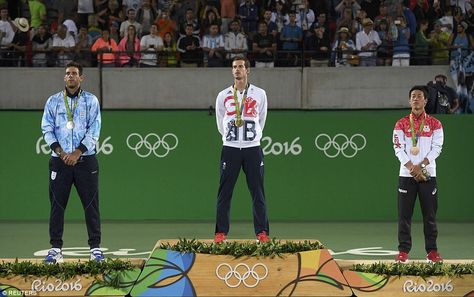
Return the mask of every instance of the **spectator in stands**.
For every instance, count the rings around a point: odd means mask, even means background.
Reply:
[[[75,46],[75,42],[74,38],[67,30],[66,25],[62,24],[58,28],[57,32],[53,38],[53,49],[55,56],[56,63],[55,67],[64,67],[70,62],[72,62],[73,58],[73,53]]]
[[[154,23],[150,28],[150,34],[146,35],[141,38],[140,47],[142,52],[141,56],[140,65],[142,67],[156,67],[158,64],[158,60],[159,54],[162,50],[163,46],[163,42],[162,38],[158,35],[158,31],[157,27]]]
[[[367,15],[365,11],[366,10],[360,9],[357,13],[357,15],[353,23],[354,29],[355,34],[356,34],[364,30],[363,20],[367,19]]]
[[[66,0],[54,0],[53,3],[52,8],[56,11],[58,12],[58,24],[60,24],[65,20],[74,18],[77,14],[77,3],[76,1]]]
[[[240,24],[238,20],[233,20],[229,25],[230,31],[225,35],[224,41],[225,43],[226,58],[230,63],[235,56],[246,56],[248,50],[247,37],[244,33],[241,32]]]
[[[434,26],[435,22],[444,16],[444,10],[442,7],[442,3],[443,5],[444,1],[434,1],[432,5],[429,6],[429,9],[427,15],[427,20],[429,25],[428,28],[428,32],[431,32],[434,28]]]
[[[377,66],[392,66],[392,39],[387,21],[386,19],[380,19],[377,26],[377,32],[382,43],[377,50]]]
[[[123,37],[118,45],[118,49],[120,53],[119,55],[118,62],[121,67],[134,67],[138,66],[141,56],[140,39],[138,38],[135,26],[129,24],[128,31],[127,29],[128,34],[124,37]]]
[[[337,6],[335,7],[335,11],[340,15],[339,19],[340,19],[347,16],[345,16],[346,12],[346,9],[350,9],[352,19],[356,18],[357,12],[362,8],[356,0],[341,0]]]
[[[231,21],[235,19],[236,15],[236,10],[237,12],[235,0],[222,0],[220,1],[221,7],[220,13],[222,22],[221,29],[221,33],[223,34],[227,33]]]
[[[238,12],[238,16],[241,21],[241,26],[244,32],[251,37],[256,33],[257,29],[258,16],[259,14],[257,5],[255,5],[254,0],[244,0],[239,7]]]
[[[416,20],[419,21],[427,19],[429,11],[429,5],[427,0],[413,0],[415,1],[411,1],[410,9],[412,10]]]
[[[379,25],[377,24],[383,19],[389,22],[388,15],[388,8],[386,4],[382,2],[380,5],[379,9],[379,13],[375,18],[374,23],[375,21],[375,25]]]
[[[289,20],[288,14],[287,14],[282,1],[278,0],[275,7],[277,9],[272,13],[272,17],[271,19],[277,26],[278,33],[280,33],[284,26],[284,25],[288,24]]]
[[[74,39],[77,36],[78,32],[78,28],[76,24],[75,17],[73,18],[64,20],[63,24],[67,27],[67,32],[73,36]],[[87,24],[86,25],[87,27]]]
[[[409,41],[412,40],[414,41],[416,33],[417,25],[417,21],[412,11],[407,7],[405,5],[402,1],[397,8],[397,16],[393,19],[399,18],[403,15],[405,22],[405,27],[409,29]]]
[[[276,36],[278,32],[278,28],[275,22],[272,21],[272,12],[270,9],[266,9],[264,12],[263,16],[263,20],[266,24],[268,33],[276,37]]]
[[[209,33],[203,37],[202,47],[204,54],[204,63],[209,67],[224,67],[225,45],[223,36],[219,32],[219,26],[216,24],[211,24],[209,28]]]
[[[25,54],[27,50],[27,46],[29,45],[31,39],[29,33],[30,26],[28,20],[25,18],[16,18],[13,23],[16,27],[15,35],[10,45],[10,50],[13,51],[11,66],[18,66],[22,67],[27,66],[26,56]]]
[[[222,24],[221,20],[215,7],[207,8],[205,12],[205,18],[202,20],[201,25],[201,35],[204,36],[204,35],[209,33],[209,29],[212,24],[217,24],[220,28]]]
[[[474,40],[472,36],[465,33],[469,25],[463,21],[458,23],[456,29],[456,33],[452,33],[449,38],[448,43],[451,49],[450,54],[450,60],[452,65],[455,59],[463,59],[470,54],[470,51],[474,49]]]
[[[304,32],[308,31],[311,27],[312,25],[315,20],[315,16],[314,12],[309,6],[309,1],[307,0],[302,0],[302,4],[298,5],[298,13],[296,23],[303,31]]]
[[[177,45],[178,50],[180,53],[181,67],[195,67],[199,66],[202,60],[202,53],[200,45],[200,41],[197,36],[193,34],[194,26],[193,24],[187,24],[185,29],[186,35],[179,38]]]
[[[120,37],[123,38],[128,34],[128,32],[130,25],[133,25],[136,31],[137,38],[141,36],[142,28],[141,24],[136,21],[136,11],[133,9],[128,9],[127,12],[127,20],[121,23],[120,30]]]
[[[341,27],[338,31],[338,37],[333,46],[332,51],[332,61],[334,61],[335,67],[348,67],[352,66],[353,55],[352,54],[356,47],[352,39],[350,39],[350,33],[349,29],[345,27]]]
[[[184,22],[180,24],[180,36],[185,36],[186,34],[186,29],[188,25],[192,25],[193,29],[192,34],[198,36],[200,33],[200,24],[197,18],[195,17],[193,9],[190,8],[186,10],[186,13]]]
[[[327,17],[327,13],[323,11],[317,14],[317,20],[313,23],[313,27],[310,31],[314,32],[314,27],[317,26],[323,26],[324,28],[324,33],[325,37],[323,38],[327,38],[329,40],[329,44],[331,44],[334,42],[335,34],[335,28],[336,24],[335,23],[331,24],[334,26],[331,26],[330,22]]]
[[[35,35],[37,30],[41,24],[46,23],[47,19],[47,12],[46,7],[44,3],[44,0],[29,0],[28,2],[30,14],[31,16],[31,22],[32,34]]]
[[[78,13],[77,25],[80,27],[84,26],[87,27],[88,25],[88,20],[89,14],[93,14],[94,12],[94,1],[92,0],[77,0],[77,15]]]
[[[91,59],[90,50],[93,43],[92,37],[88,34],[87,28],[83,27],[81,27],[78,35],[75,39],[76,44],[75,47],[75,54],[74,61],[78,62],[79,63],[84,67],[88,67],[92,66]]]
[[[151,33],[150,29],[152,25],[155,21],[159,13],[152,5],[151,7],[151,0],[143,0],[141,7],[137,10],[136,15],[136,21],[142,25],[142,35],[147,35]]]
[[[459,100],[456,91],[452,88],[447,85],[447,78],[444,74],[439,74],[435,76],[435,80],[428,82],[427,86],[428,94],[428,99],[427,103],[425,107],[426,112],[430,114],[453,114],[458,110],[459,106]]]
[[[373,28],[373,21],[367,17],[363,22],[364,29],[356,34],[356,48],[359,52],[359,66],[376,66],[377,47],[382,43],[377,32]]]
[[[99,18],[99,23],[102,30],[105,29],[109,29],[111,25],[116,21],[118,25],[124,19],[124,15],[122,10],[117,0],[108,0],[107,3],[107,8],[104,9],[98,12],[97,14]]]
[[[163,67],[177,67],[178,65],[177,54],[177,46],[173,36],[171,32],[167,32],[164,36],[163,45],[162,56],[160,60],[160,66]]]
[[[375,20],[379,12],[380,2],[379,0],[362,0],[360,4],[361,8],[362,9],[367,13],[366,17],[371,18],[369,19]]]
[[[268,33],[267,23],[263,21],[259,23],[258,28],[258,33],[255,35],[252,48],[254,53],[255,65],[256,68],[274,68],[275,55],[277,47],[276,39],[273,35]]]
[[[410,30],[407,26],[405,18],[402,16],[398,16],[394,21],[394,25],[396,28],[396,32],[395,30],[397,36],[392,36],[393,44],[393,51],[392,66],[410,66],[410,49],[409,44],[410,34]]]
[[[310,59],[310,67],[319,67],[328,66],[329,60],[329,50],[330,46],[328,37],[325,34],[325,27],[322,25],[312,26],[315,33],[306,38],[305,46],[306,44],[306,49],[310,51],[311,58]]]
[[[177,27],[176,23],[174,20],[170,19],[169,11],[167,10],[163,10],[156,21],[154,22],[156,23],[159,30],[159,34],[162,38],[163,40],[166,34],[167,33],[171,33],[174,37],[175,31],[176,33]]]
[[[440,21],[436,21],[434,25],[434,29],[430,36],[430,41],[432,48],[432,65],[448,65],[449,50],[448,52],[449,40],[449,33],[442,31],[441,27],[442,23]]]
[[[16,28],[12,20],[10,19],[7,6],[2,6],[4,7],[0,7],[0,66],[10,66],[11,62],[13,59],[13,52],[10,48],[10,44],[12,43],[15,33]]]
[[[99,64],[103,67],[115,67],[116,61],[116,52],[118,52],[118,46],[115,40],[111,38],[108,30],[103,30],[101,37],[96,40],[91,49],[92,52],[97,53],[97,59]]]
[[[109,32],[109,35],[111,39],[112,39],[118,44],[120,41],[121,40],[119,30],[120,26],[118,22],[116,21],[115,21],[110,25],[109,29],[104,29]]]
[[[92,43],[96,41],[95,40],[101,36],[102,31],[99,26],[97,14],[89,14],[88,21],[89,24],[87,28],[87,33],[92,39]]]
[[[128,12],[129,9],[133,9],[135,12],[142,6],[143,0],[122,0],[122,2],[123,10]]]
[[[430,48],[430,39],[426,36],[426,32],[428,28],[428,20],[420,20],[418,23],[418,31],[416,35],[415,43],[414,48],[414,59],[412,59],[414,65],[431,65]]]
[[[351,34],[356,34],[357,32],[357,26],[355,20],[354,20],[351,8],[346,8],[343,10],[343,14],[342,17],[338,19],[337,26],[337,28],[345,27],[348,28]]]
[[[33,67],[37,67],[54,66],[51,63],[50,55],[52,48],[52,36],[47,30],[45,25],[39,25],[37,29],[37,33],[35,35],[32,40],[32,52],[33,50],[32,63]]]
[[[301,28],[296,25],[296,14],[293,10],[289,14],[289,24],[284,26],[281,33],[280,38],[282,42],[282,50],[288,52],[283,56],[285,56],[285,60],[283,64],[287,66],[298,66],[299,62],[299,53],[297,52],[300,48],[303,36],[303,32]]]

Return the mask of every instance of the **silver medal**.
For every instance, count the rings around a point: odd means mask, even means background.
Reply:
[[[68,121],[66,125],[66,128],[70,130],[72,130],[74,127],[74,122],[72,121]]]

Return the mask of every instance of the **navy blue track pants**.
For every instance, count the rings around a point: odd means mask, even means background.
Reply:
[[[75,166],[68,166],[59,157],[51,157],[49,164],[49,192],[51,208],[49,225],[50,243],[52,247],[58,248],[62,248],[63,243],[64,215],[70,194],[72,185],[74,184],[81,200],[82,205],[84,209],[87,229],[89,238],[88,243],[91,248],[99,247],[101,239],[98,182],[99,171],[98,162],[95,155],[81,157],[81,158]]]
[[[263,153],[260,147],[242,148],[244,149],[223,146],[221,154],[220,183],[217,199],[217,211],[215,232],[221,232],[226,234],[229,232],[230,210],[233,191],[241,169],[241,167],[246,175],[247,185],[252,196],[253,208],[253,218],[255,235],[265,230],[269,235],[269,225],[266,208],[264,188],[264,172]]]

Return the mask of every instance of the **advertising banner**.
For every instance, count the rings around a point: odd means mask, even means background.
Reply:
[[[335,221],[366,220],[396,220],[399,163],[392,148],[392,132],[396,121],[410,111],[406,110],[382,111],[278,111],[270,110],[261,145],[264,153],[265,188],[270,220],[314,220]],[[217,131],[215,117],[207,111],[102,111],[102,127],[98,148],[101,218],[105,219],[214,220],[215,206],[219,177],[221,138]],[[2,128],[2,144],[0,148],[0,219],[23,220],[47,219],[49,215],[48,172],[49,148],[42,138],[40,127],[42,111],[2,111],[0,115],[0,124]],[[472,157],[474,118],[467,116],[439,116],[444,128],[445,140],[443,151],[437,161],[439,194],[439,219],[472,222],[474,205],[470,185],[473,175],[474,161]],[[231,214],[231,220],[252,219],[251,198],[246,185],[245,176],[242,170],[234,192]],[[84,211],[73,188],[66,214],[66,219],[82,219]],[[420,219],[420,211],[415,211],[415,218]]]

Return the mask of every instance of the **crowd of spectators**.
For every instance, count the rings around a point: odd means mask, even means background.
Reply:
[[[228,65],[234,55],[247,55],[256,67],[292,66],[334,66],[338,67],[367,66],[398,66],[439,64],[448,65],[453,58],[470,55],[474,45],[474,0],[326,0],[121,0],[32,0],[10,1],[0,0],[0,41],[1,49],[0,66],[62,66],[73,60],[78,60],[86,66],[121,67],[219,67]]]

